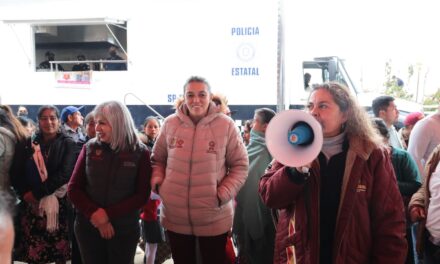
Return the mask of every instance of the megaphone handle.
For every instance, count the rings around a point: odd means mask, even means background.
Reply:
[[[305,166],[301,166],[303,167],[290,167],[289,169],[290,171],[291,179],[295,182],[299,184],[301,184],[305,182],[309,179],[310,175],[310,168]]]
[[[303,166],[299,168],[301,170],[297,170],[303,175],[304,178],[304,181],[307,181],[310,176],[310,168],[305,166]]]
[[[300,167],[302,175],[303,174],[310,174],[309,169],[310,171],[310,168],[305,166],[301,166],[303,167]]]

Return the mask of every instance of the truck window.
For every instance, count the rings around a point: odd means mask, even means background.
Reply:
[[[36,71],[86,71],[90,70],[101,71],[123,71],[127,70],[127,37],[126,22],[120,25],[112,24],[87,24],[75,25],[53,24],[48,25],[40,24],[32,25],[35,43],[35,65]]]
[[[309,74],[310,76],[309,86],[311,86],[314,84],[318,84],[323,83],[329,80],[328,75],[328,71],[324,69],[308,68],[307,69],[303,69],[305,81],[306,81],[306,75]]]

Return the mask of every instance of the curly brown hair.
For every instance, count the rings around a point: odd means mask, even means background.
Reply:
[[[356,98],[351,94],[349,90],[345,85],[335,82],[331,82],[327,83],[319,84],[314,86],[311,93],[321,89],[324,89],[330,93],[333,99],[343,113],[345,113],[347,117],[347,121],[345,123],[345,131],[348,138],[357,137],[363,140],[379,146],[382,141],[380,137],[377,133],[371,122],[369,117],[364,108],[359,105]]]

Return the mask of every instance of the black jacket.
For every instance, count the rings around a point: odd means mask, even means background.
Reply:
[[[60,132],[54,142],[52,142],[50,151],[45,165],[48,173],[48,177],[46,181],[31,185],[26,179],[26,164],[33,154],[32,143],[32,139],[28,139],[25,144],[19,147],[14,155],[14,161],[11,167],[11,181],[14,189],[21,198],[26,192],[31,191],[36,199],[40,199],[43,197],[51,194],[60,187],[68,182],[73,171],[76,161],[76,144],[72,139],[61,133]],[[39,143],[41,135],[37,134],[37,136],[33,139],[34,143]]]

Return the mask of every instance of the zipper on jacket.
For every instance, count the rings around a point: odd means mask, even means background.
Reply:
[[[339,200],[340,205],[338,209],[337,217],[336,221],[334,234],[334,238],[336,238],[336,234],[340,216],[340,210],[342,210],[343,198],[345,201],[345,193],[347,192],[348,188],[348,184],[351,177],[350,176],[353,170],[354,163],[357,159],[355,158],[352,165],[351,166],[350,173],[346,176],[344,170],[343,178],[343,183],[344,181],[344,177],[348,177],[346,186],[345,187],[341,192],[341,196],[340,201]],[[336,255],[337,255],[339,250],[340,250],[341,246],[346,234],[347,228],[344,228],[343,232],[340,239],[337,244],[336,249],[333,246],[332,253],[333,255],[336,251]],[[347,149],[346,159],[346,163],[345,167],[347,167],[347,162],[349,154],[349,152]],[[341,184],[344,186],[344,183]]]
[[[311,216],[312,215],[311,208],[312,199],[310,187],[310,180],[316,180],[317,182],[317,216],[315,221],[317,221],[317,230],[316,234],[317,242],[317,250],[316,254],[317,258],[317,263],[321,262],[320,261],[320,195],[321,183],[320,179],[321,177],[320,173],[321,167],[318,158],[318,161],[316,161],[318,165],[317,168],[318,173],[319,171],[319,176],[314,178],[310,178],[308,182],[305,184],[307,184],[309,188],[307,188],[308,192],[308,197],[309,205],[307,209],[307,213],[308,213],[310,218],[309,222],[312,222],[313,220]],[[310,223],[309,225],[309,229],[308,231],[310,235],[309,234],[309,239],[313,239],[313,237],[311,238],[312,229]]]
[[[110,176],[107,182],[106,187],[105,208],[106,207],[108,207],[109,189],[110,184],[114,179],[114,175],[111,174],[115,173],[115,171],[112,166],[108,166],[107,175],[111,175]],[[114,165],[114,160],[115,156],[113,152],[114,151],[110,151],[110,164]]]
[[[187,205],[188,219],[191,230],[191,233],[194,234],[193,225],[191,218],[190,207],[190,194],[191,182],[192,168],[193,162],[192,158],[194,150],[195,136],[195,135],[197,131],[197,126],[196,124],[193,128],[194,134],[192,143],[191,147],[190,158],[189,166],[190,164],[189,171],[188,183],[187,200]]]
[[[305,206],[307,221],[307,243],[309,252],[314,249],[313,248],[313,240],[314,238],[312,234],[313,227],[315,219],[312,216],[311,204],[313,203],[311,194],[311,190],[310,181],[313,179],[309,179],[309,181],[305,182],[304,190],[305,196]],[[317,197],[318,195],[317,204],[318,202],[317,218],[316,218],[318,222],[317,229],[317,245],[318,245],[316,254],[312,253],[313,254],[317,256],[317,260],[319,264],[320,258],[320,253],[319,255],[320,247],[320,223],[319,219],[320,215],[320,199],[320,184],[318,180],[318,192]],[[311,254],[310,257],[312,256]]]
[[[320,198],[321,180],[321,176],[319,173],[318,185],[317,183],[318,189],[318,195],[317,204],[318,202],[317,219],[318,224],[317,227],[317,242],[318,246],[317,255],[317,261],[320,262]]]

